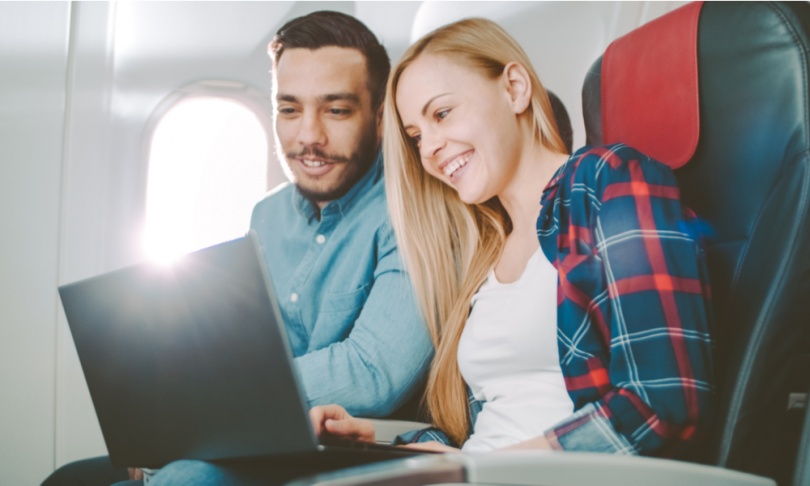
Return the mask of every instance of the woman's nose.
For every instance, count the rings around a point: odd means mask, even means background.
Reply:
[[[421,132],[420,154],[423,159],[429,159],[436,156],[446,144],[445,140],[437,134],[428,132],[429,133]]]

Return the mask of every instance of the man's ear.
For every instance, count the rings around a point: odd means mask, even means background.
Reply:
[[[510,105],[516,114],[521,114],[526,111],[531,102],[532,90],[531,79],[528,72],[524,66],[516,62],[510,62],[504,68],[502,78],[508,94]]]
[[[384,106],[384,102],[381,102],[378,107],[376,111],[375,117],[377,133],[377,139],[379,143],[382,139],[383,121]]]

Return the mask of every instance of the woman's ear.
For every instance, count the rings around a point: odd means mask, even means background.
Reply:
[[[516,114],[523,114],[531,103],[532,91],[531,79],[525,67],[517,62],[510,62],[505,66],[502,78],[508,93],[510,105]]]

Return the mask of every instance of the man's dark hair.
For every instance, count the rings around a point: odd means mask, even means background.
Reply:
[[[368,76],[368,87],[371,94],[373,109],[377,109],[383,101],[386,81],[390,70],[390,62],[385,49],[379,42],[375,35],[361,22],[353,17],[339,12],[329,11],[318,11],[290,20],[280,28],[270,44],[274,67],[278,65],[279,60],[286,49],[303,48],[314,50],[323,47],[332,46],[357,49],[363,54],[366,60]]]

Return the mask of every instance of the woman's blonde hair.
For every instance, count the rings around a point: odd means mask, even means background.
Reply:
[[[417,147],[404,131],[396,106],[395,96],[401,75],[420,55],[427,53],[443,56],[479,72],[490,79],[499,78],[509,62],[517,62],[525,67],[531,77],[532,99],[526,114],[531,119],[534,139],[555,152],[564,153],[565,147],[559,135],[548,96],[525,53],[516,41],[494,22],[478,18],[470,18],[444,26],[426,35],[409,48],[392,72],[386,90],[383,143],[387,200],[399,247],[437,351],[429,376],[425,399],[432,421],[460,445],[467,439],[470,430],[466,389],[457,364],[458,343],[469,312],[471,299],[501,255],[506,237],[511,232],[511,222],[499,200],[495,197],[481,204],[467,204],[461,201],[456,191],[423,171]]]

